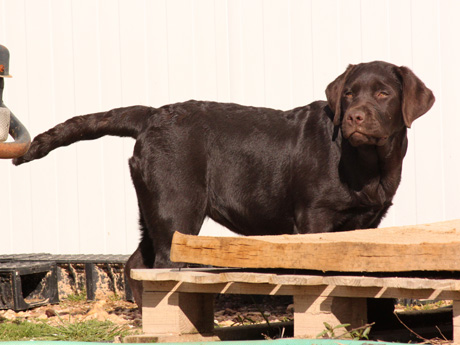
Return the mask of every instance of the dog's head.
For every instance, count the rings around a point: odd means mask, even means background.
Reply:
[[[396,66],[385,62],[376,61],[354,65],[350,65],[345,72],[328,85],[326,92],[329,107],[334,113],[334,125],[338,126],[341,124],[343,136],[354,146],[365,145],[384,145],[392,134],[400,131],[404,126],[410,127],[413,121],[427,112],[432,106],[435,100],[433,93],[425,85],[409,68]]]

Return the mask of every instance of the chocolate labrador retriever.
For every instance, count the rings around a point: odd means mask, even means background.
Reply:
[[[205,217],[209,217],[237,233],[244,235],[268,235],[342,231],[377,227],[390,206],[400,181],[403,160],[407,146],[406,130],[412,122],[430,109],[435,99],[432,93],[410,69],[378,61],[350,66],[326,88],[327,101],[319,101],[287,111],[223,103],[192,101],[164,106],[158,109],[142,106],[135,106],[72,118],[36,137],[26,155],[13,161],[17,165],[43,157],[54,149],[82,140],[91,140],[107,135],[124,136],[136,138],[133,157],[128,161],[138,199],[142,236],[139,246],[126,265],[127,274],[132,268],[151,267],[177,267],[181,264],[171,262],[169,256],[172,235],[176,230],[189,234],[198,234]],[[141,285],[130,280],[136,301],[141,306]]]

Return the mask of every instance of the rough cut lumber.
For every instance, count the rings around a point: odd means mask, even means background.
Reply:
[[[358,272],[393,272],[416,271],[460,271],[460,219],[451,221],[421,225],[361,230],[336,233],[321,233],[300,235],[255,236],[243,237],[214,237],[185,235],[178,232],[174,234],[171,251],[171,261],[226,267],[306,269],[325,271]]]

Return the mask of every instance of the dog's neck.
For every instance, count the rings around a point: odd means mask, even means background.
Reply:
[[[339,171],[343,181],[347,181],[349,188],[359,193],[363,193],[378,204],[380,200],[390,200],[395,194],[400,182],[402,169],[402,162],[407,149],[406,127],[399,132],[390,137],[386,143],[382,146],[369,146],[353,147],[347,140],[342,138],[341,146],[342,154],[342,158],[339,164]]]
[[[381,147],[377,147],[377,154],[379,158],[380,166],[382,177],[381,182],[382,186],[387,193],[394,195],[401,179],[402,167],[404,157],[407,151],[408,142],[407,137],[407,130],[405,126],[400,132],[398,132],[389,138],[387,143]]]

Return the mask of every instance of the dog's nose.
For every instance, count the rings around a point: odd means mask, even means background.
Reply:
[[[359,110],[357,110],[350,112],[347,116],[347,121],[352,125],[358,125],[362,124],[365,120],[365,114],[363,111]]]

